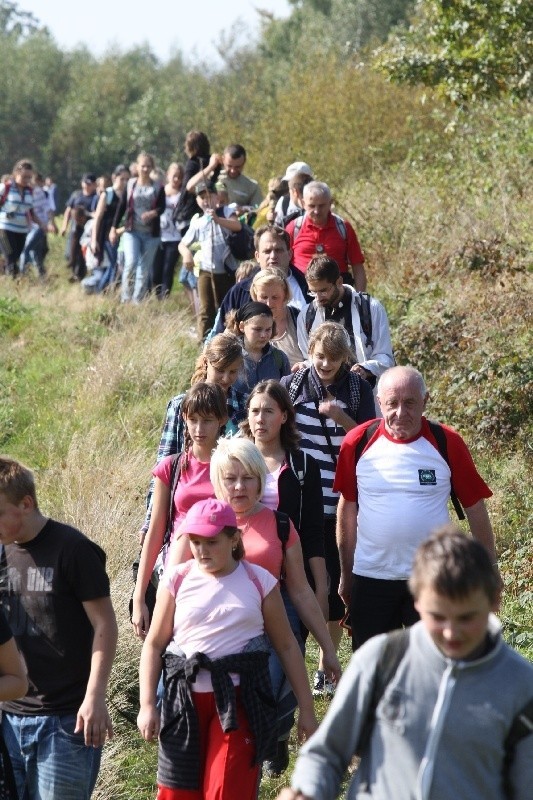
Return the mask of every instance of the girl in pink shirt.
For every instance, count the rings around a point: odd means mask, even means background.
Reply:
[[[169,456],[160,461],[153,469],[155,480],[152,511],[149,527],[142,547],[132,605],[132,623],[136,635],[144,639],[149,626],[149,612],[146,602],[146,591],[152,576],[158,555],[165,544],[164,557],[174,537],[174,533],[190,507],[198,501],[213,496],[214,492],[210,479],[210,460],[222,428],[227,421],[227,400],[224,392],[217,384],[197,383],[184,396],[181,407],[186,426],[183,451],[178,457],[178,479],[171,499],[173,468],[176,456]]]
[[[157,800],[256,800],[260,762],[276,747],[276,711],[269,678],[266,633],[277,652],[297,696],[300,710],[298,725],[300,739],[308,736],[317,728],[304,660],[287,620],[276,579],[267,570],[243,560],[244,550],[235,513],[229,504],[215,499],[208,499],[191,506],[178,532],[187,539],[195,559],[166,569],[158,592],[153,622],[143,647],[140,666],[140,708],[138,726],[143,738],[149,741],[159,736],[158,783]],[[156,691],[163,661],[164,690],[161,717],[157,705]]]

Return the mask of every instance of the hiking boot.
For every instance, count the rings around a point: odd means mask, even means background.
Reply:
[[[277,750],[275,758],[271,760],[265,760],[263,763],[263,775],[266,777],[279,777],[287,768],[289,764],[289,743],[288,739],[277,742]]]
[[[314,697],[333,697],[336,688],[335,684],[329,681],[326,677],[324,672],[318,669],[315,673],[312,692]]]

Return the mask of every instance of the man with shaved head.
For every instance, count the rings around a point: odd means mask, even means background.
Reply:
[[[384,418],[359,425],[347,434],[342,444],[333,488],[341,493],[337,515],[337,535],[341,564],[341,578],[339,592],[350,612],[353,650],[373,636],[414,623],[419,618],[407,585],[415,551],[434,529],[449,522],[448,503],[450,497],[461,502],[472,535],[486,547],[497,570],[494,536],[484,501],[493,494],[477,471],[466,444],[458,433],[450,427],[429,421],[424,414],[429,396],[424,380],[419,371],[408,365],[387,369],[378,380],[377,399]]]

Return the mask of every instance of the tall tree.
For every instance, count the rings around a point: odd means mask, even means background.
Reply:
[[[459,105],[479,100],[507,96],[517,99],[532,97],[533,42],[533,4],[528,0],[420,0],[413,26],[402,35],[394,37],[377,53],[376,63],[392,80],[435,87],[446,97]]]

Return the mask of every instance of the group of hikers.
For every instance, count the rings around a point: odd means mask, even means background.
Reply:
[[[493,532],[485,501],[493,494],[477,470],[466,443],[453,428],[426,418],[429,390],[415,367],[395,364],[387,315],[382,303],[367,294],[363,252],[351,224],[333,212],[331,191],[303,160],[289,165],[283,176],[290,193],[274,183],[264,206],[258,184],[242,173],[247,154],[239,144],[212,155],[205,133],[190,131],[184,171],[172,164],[164,186],[152,177],[153,159],[143,152],[137,160],[137,177],[117,177],[113,215],[102,193],[96,209],[91,251],[98,254],[124,241],[123,301],[141,302],[150,287],[164,297],[181,253],[183,282],[195,313],[201,349],[187,391],[169,398],[150,484],[130,608],[132,632],[141,640],[138,729],[146,741],[158,740],[158,800],[256,800],[261,778],[280,776],[289,765],[289,736],[295,721],[302,746],[291,781],[279,800],[334,800],[355,754],[361,758],[348,787],[348,798],[455,800],[527,800],[533,784],[533,666],[504,643],[497,615],[502,587]],[[41,514],[31,471],[10,457],[0,461],[0,609],[0,687],[5,785],[18,800],[90,798],[97,778],[102,745],[113,732],[105,698],[118,636],[102,549],[83,534]],[[309,633],[320,647],[311,684],[304,661]],[[346,629],[354,654],[343,675],[337,652]],[[320,727],[313,706],[316,696],[332,701]],[[179,238],[163,248],[164,219],[170,220]],[[470,534],[450,522],[449,500]],[[249,236],[250,259],[234,255]]]

